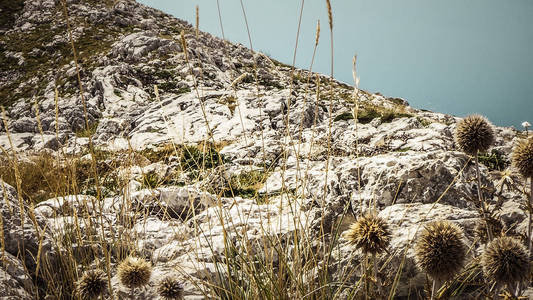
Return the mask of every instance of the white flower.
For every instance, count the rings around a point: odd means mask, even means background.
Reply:
[[[531,124],[529,122],[525,121],[521,124],[524,128],[527,128],[531,126]]]

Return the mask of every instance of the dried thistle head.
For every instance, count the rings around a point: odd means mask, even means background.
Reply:
[[[485,117],[478,115],[471,115],[466,117],[457,124],[455,135],[455,140],[459,148],[464,152],[471,155],[475,155],[478,151],[483,152],[489,149],[494,141],[494,135],[491,123]]]
[[[356,222],[351,225],[346,234],[346,237],[349,242],[357,248],[362,250],[363,253],[368,254],[379,254],[386,250],[390,242],[390,232],[387,223],[381,218],[373,214],[367,214],[367,215],[360,217]]]
[[[531,138],[520,140],[515,147],[512,154],[512,163],[524,177],[528,178],[529,177],[533,177],[533,137],[529,137]]]
[[[81,299],[87,300],[92,299],[96,299],[100,296],[106,293],[107,289],[107,281],[105,272],[98,270],[90,270],[84,273],[82,277],[78,281],[76,284],[76,292]]]
[[[118,268],[118,276],[121,283],[125,286],[131,289],[143,286],[149,282],[150,278],[152,272],[150,263],[141,258],[129,256],[124,260],[120,264]]]
[[[158,292],[160,296],[164,299],[169,300],[176,300],[183,299],[183,292],[184,290],[182,286],[176,278],[169,276],[161,280],[158,286]]]
[[[489,280],[502,284],[509,284],[526,281],[529,277],[529,267],[530,261],[525,247],[518,240],[508,237],[500,237],[489,243],[482,256],[481,262],[483,267],[483,271],[485,275]]]
[[[462,229],[456,225],[448,221],[435,221],[426,225],[418,238],[415,248],[415,255],[418,266],[428,274],[431,278],[439,280],[446,280],[452,277],[463,267],[466,256],[466,245],[462,242],[463,233]]]
[[[501,220],[492,216],[490,216],[485,219],[487,220],[479,219],[476,223],[476,227],[475,225],[474,232],[475,236],[479,239],[480,243],[484,244],[489,242],[487,234],[487,223],[494,237],[501,237],[505,231],[505,226]]]

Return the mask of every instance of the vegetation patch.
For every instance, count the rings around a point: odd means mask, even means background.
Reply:
[[[502,171],[506,169],[510,164],[510,162],[508,158],[500,151],[493,149],[490,153],[486,152],[480,153],[478,155],[478,159],[480,163],[484,165],[491,171],[497,170],[498,171]]]
[[[32,202],[37,203],[51,198],[68,195],[82,194],[95,195],[99,194],[96,187],[99,186],[102,197],[114,194],[119,190],[121,185],[115,172],[118,162],[103,161],[98,159],[99,154],[95,154],[96,158],[94,162],[90,159],[81,158],[80,156],[74,157],[69,157],[60,159],[44,152],[27,158],[14,161],[11,157],[1,156],[0,161],[2,165],[8,167],[0,168],[0,179],[15,187],[17,186],[16,175],[18,171],[22,196]]]
[[[373,119],[378,118],[381,116],[375,109],[367,109],[365,110],[359,111],[357,115],[357,119],[359,123],[366,124],[370,123]]]
[[[413,117],[413,115],[409,113],[406,113],[403,106],[399,106],[394,108],[387,108],[375,105],[367,104],[363,104],[358,112],[357,117],[359,123],[365,124],[369,123],[376,118],[380,118],[382,123],[389,123],[398,118],[407,117]]]
[[[49,70],[59,70],[69,64],[73,59],[72,48],[70,42],[54,42],[57,36],[66,36],[68,30],[64,24],[40,24],[30,31],[14,32],[0,36],[0,65],[0,75],[7,76],[7,73],[13,79],[0,88],[0,105],[9,106],[19,99],[45,95],[44,91],[50,80]],[[74,42],[78,55],[78,61],[83,75],[92,72],[98,65],[98,57],[109,50],[112,44],[120,34],[132,30],[132,28],[119,28],[103,23],[101,24],[91,24],[83,29],[83,34]],[[76,80],[62,76],[56,78],[56,84],[61,95],[75,93],[78,87],[77,76],[70,76]],[[18,61],[5,55],[7,51],[21,54],[24,60],[24,64],[18,66]],[[23,85],[31,79],[36,79],[37,85]],[[15,5],[13,4],[0,4],[0,14],[5,13],[2,5]],[[11,1],[1,1],[1,3],[11,3]],[[1,17],[2,22],[7,19]],[[53,43],[53,47],[46,46]]]
[[[6,29],[11,28],[15,21],[17,16],[22,10],[24,6],[24,0],[2,0],[0,3],[0,29]]]
[[[204,143],[197,145],[185,145],[165,144],[153,149],[146,149],[139,152],[141,154],[153,163],[161,161],[165,162],[169,162],[171,157],[179,159],[183,171],[187,171],[203,169],[208,169],[216,167],[226,162],[226,159],[218,152],[222,144],[214,145],[210,143]]]
[[[429,125],[433,123],[432,121],[426,118],[420,117],[416,117],[416,118],[420,124],[424,127],[428,127]]]
[[[90,137],[94,135],[98,126],[98,122],[96,122],[92,124],[89,124],[89,127],[85,127],[84,125],[84,128],[79,130],[75,132],[75,135],[80,138],[86,137]]]
[[[163,177],[159,176],[156,172],[150,172],[143,175],[141,182],[142,188],[153,189],[163,185],[168,185],[183,186],[185,182],[179,181],[179,176],[180,172],[177,170],[172,172],[168,175]]]
[[[251,171],[244,171],[237,175],[233,175],[230,179],[229,186],[225,188],[223,192],[223,196],[228,197],[239,196],[245,198],[251,198],[259,196],[258,192],[262,187],[269,175],[269,173],[258,170],[253,170]]]
[[[353,114],[350,112],[345,112],[335,117],[334,120],[335,122],[339,121],[342,121],[354,119]]]

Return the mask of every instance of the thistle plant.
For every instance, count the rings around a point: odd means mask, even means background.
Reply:
[[[530,179],[530,197],[527,206],[529,214],[528,227],[528,252],[531,256],[532,242],[532,235],[531,228],[533,209],[533,137],[529,137],[526,139],[520,140],[513,150],[512,157],[512,162],[515,167],[519,171],[521,175],[525,177],[526,183],[528,178]]]
[[[485,276],[497,285],[495,292],[497,294],[499,285],[507,285],[509,292],[513,293],[512,285],[518,282],[519,283],[526,281],[529,277],[529,257],[523,245],[518,241],[509,237],[500,237],[489,243],[482,256],[481,262]]]
[[[354,223],[350,227],[346,234],[346,237],[350,243],[360,250],[365,254],[370,254],[375,255],[384,252],[388,246],[391,238],[388,226],[384,219],[381,218],[374,214],[368,214],[361,217]]]
[[[79,297],[84,300],[96,299],[106,293],[107,289],[107,281],[105,272],[101,270],[90,270],[83,274],[83,275],[76,284],[76,292]]]
[[[183,299],[183,292],[184,290],[182,286],[176,278],[169,276],[162,279],[159,283],[158,288],[158,292],[161,298],[168,300],[178,300]]]
[[[431,297],[433,300],[436,291],[439,287],[440,283],[451,278],[463,267],[465,261],[467,246],[462,242],[463,233],[462,229],[456,225],[448,221],[435,221],[426,225],[418,238],[415,248],[415,256],[417,264],[424,271],[432,278],[433,282]]]
[[[369,254],[372,255],[373,267],[373,275],[376,280],[378,279],[377,274],[377,260],[376,255],[385,252],[390,243],[391,235],[388,225],[385,220],[372,213],[370,213],[361,217],[354,223],[350,227],[345,236],[350,244],[354,245],[357,249],[361,249],[365,257],[365,265]],[[378,289],[380,286],[378,283]]]
[[[467,154],[474,156],[475,160],[477,183],[478,196],[479,204],[481,208],[481,213],[483,218],[487,223],[487,217],[486,206],[482,192],[481,180],[478,155],[481,152],[487,151],[494,142],[494,135],[491,123],[485,117],[478,115],[471,115],[466,117],[457,124],[455,135],[455,139],[456,143],[461,150]],[[492,240],[493,236],[491,229],[488,223],[486,224],[488,240]]]
[[[132,292],[135,288],[144,286],[149,282],[152,270],[150,263],[141,258],[130,256],[123,260],[120,264],[118,268],[118,277],[123,286],[130,288]]]

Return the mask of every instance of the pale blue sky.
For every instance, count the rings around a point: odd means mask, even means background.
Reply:
[[[519,125],[524,119],[533,124],[533,0],[332,0],[334,23],[335,63],[335,78],[351,84],[351,61],[354,53],[358,53],[358,72],[361,79],[361,88],[393,97],[401,97],[407,100],[412,106],[462,116],[472,113],[482,113],[497,125]],[[286,63],[292,63],[301,0],[243,0],[249,22],[254,49],[267,53],[274,58]],[[307,0],[305,3],[296,66],[307,69],[311,58],[317,19],[321,20],[322,34],[314,70],[326,74],[330,73],[329,31],[325,0]],[[200,6],[200,29],[221,37],[221,30],[218,18],[216,0],[137,0],[195,24],[195,5]],[[219,0],[226,39],[249,46],[248,39],[239,0]]]

